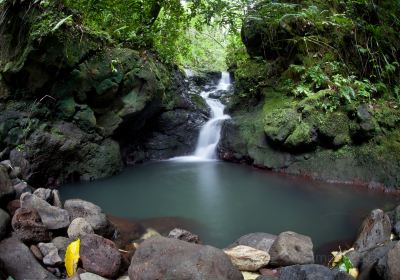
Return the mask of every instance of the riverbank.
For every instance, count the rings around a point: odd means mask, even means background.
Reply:
[[[181,229],[174,229],[163,237],[156,231],[140,223],[133,223],[117,218],[108,218],[100,207],[88,201],[77,199],[68,199],[62,204],[58,190],[42,189],[34,189],[19,179],[18,166],[13,166],[7,161],[0,163],[1,193],[1,225],[0,260],[3,266],[3,277],[11,276],[17,280],[28,277],[38,279],[58,279],[65,278],[64,254],[67,246],[77,238],[81,240],[80,254],[81,262],[76,275],[72,279],[104,279],[125,279],[129,275],[130,279],[162,279],[167,278],[182,279],[189,275],[195,279],[303,279],[301,275],[309,277],[324,277],[319,279],[352,279],[347,275],[335,269],[331,270],[325,266],[314,264],[316,260],[320,262],[328,262],[331,256],[316,254],[311,237],[288,231],[275,235],[267,233],[252,233],[241,237],[223,250],[201,244],[201,237]],[[400,259],[400,242],[397,240],[400,232],[400,206],[393,211],[385,213],[381,210],[375,210],[364,220],[353,246],[355,250],[347,254],[354,266],[359,270],[361,279],[365,279],[375,273],[382,279],[397,279],[398,275],[396,264]]]

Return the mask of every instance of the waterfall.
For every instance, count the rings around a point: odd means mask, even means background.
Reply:
[[[190,156],[173,158],[173,160],[184,161],[194,161],[217,160],[217,148],[220,138],[221,131],[224,120],[229,119],[229,115],[224,114],[224,110],[225,106],[218,99],[210,98],[211,94],[221,93],[228,91],[231,86],[230,76],[228,72],[222,72],[221,79],[216,87],[210,87],[210,89],[202,91],[200,95],[202,96],[211,110],[211,117],[201,129],[194,154]]]

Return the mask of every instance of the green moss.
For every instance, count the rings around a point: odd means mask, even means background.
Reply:
[[[315,141],[315,138],[313,128],[308,124],[304,122],[303,122],[296,126],[296,127],[286,140],[284,144],[285,144],[285,146],[291,149],[296,149],[307,148],[311,146]]]
[[[350,134],[349,123],[351,122],[346,114],[342,112],[334,112],[322,116],[319,126],[319,131],[320,135],[324,138],[328,145],[332,145],[336,147],[339,147],[344,145],[350,143],[351,139],[350,138]]]
[[[300,116],[295,110],[291,109],[275,109],[265,115],[264,122],[264,131],[267,137],[274,142],[283,143],[295,129],[300,120]]]

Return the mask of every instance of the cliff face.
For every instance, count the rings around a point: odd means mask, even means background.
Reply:
[[[236,93],[229,107],[234,120],[225,124],[220,151],[221,156],[227,160],[248,162],[261,167],[292,174],[303,175],[323,180],[353,182],[391,189],[400,188],[400,120],[399,97],[400,23],[393,18],[400,12],[400,4],[381,1],[262,1],[250,10],[242,29],[242,39],[250,58],[238,60],[234,69]]]
[[[0,47],[0,148],[2,158],[10,157],[13,161],[24,161],[26,167],[24,171],[25,178],[37,185],[54,185],[70,180],[90,180],[112,175],[119,171],[125,163],[135,163],[150,159],[161,159],[189,153],[195,144],[198,132],[207,115],[204,105],[186,90],[185,76],[175,66],[162,64],[155,55],[145,51],[138,51],[117,46],[102,34],[96,34],[81,24],[80,15],[64,7],[56,1],[48,6],[22,1],[7,1],[0,6],[0,38],[2,43]],[[168,135],[168,143],[162,142]],[[50,178],[48,182],[42,178]]]

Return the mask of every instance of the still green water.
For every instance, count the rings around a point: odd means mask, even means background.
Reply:
[[[364,216],[375,208],[389,209],[395,205],[396,199],[392,196],[344,185],[335,185],[278,175],[249,167],[221,162],[178,162],[164,161],[135,166],[114,177],[90,183],[64,185],[60,190],[63,199],[80,198],[96,203],[107,213],[115,216],[138,219],[144,219],[168,217],[177,217],[190,222],[187,226],[191,230],[195,230],[204,242],[221,248],[229,244],[242,235],[253,232],[265,232],[277,234],[283,231],[290,230],[311,236],[316,247],[320,247],[333,242],[353,240]]]

